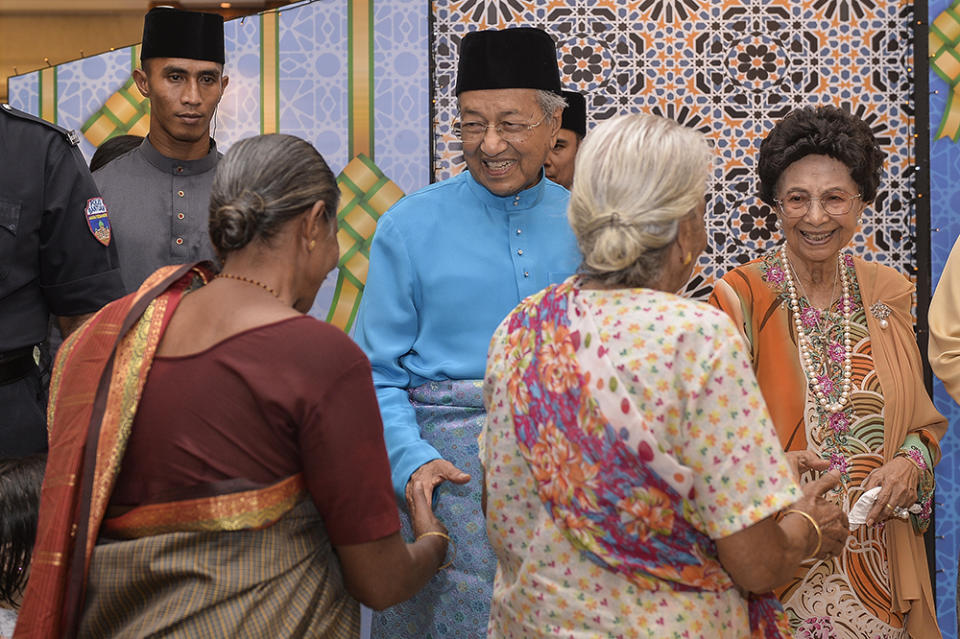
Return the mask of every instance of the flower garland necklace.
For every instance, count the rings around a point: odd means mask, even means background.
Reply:
[[[838,253],[838,266],[842,289],[843,341],[844,354],[842,372],[842,382],[837,401],[833,402],[827,395],[817,375],[819,371],[813,362],[811,352],[812,346],[804,330],[800,310],[800,303],[793,275],[794,269],[787,256],[786,245],[782,245],[781,250],[782,261],[788,266],[784,270],[784,276],[790,307],[793,312],[796,331],[798,348],[802,365],[819,407],[832,417],[842,411],[849,398],[852,385],[852,342],[850,328],[850,320],[852,312],[852,306],[850,298],[850,284],[843,261],[843,256]]]

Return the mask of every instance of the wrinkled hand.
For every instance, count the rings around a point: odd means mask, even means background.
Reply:
[[[416,538],[428,531],[437,531],[446,533],[447,529],[441,521],[437,519],[432,509],[432,502],[421,482],[415,482],[410,488],[410,497],[408,504],[412,528]],[[447,542],[444,541],[444,550]]]
[[[443,459],[436,459],[422,465],[413,473],[408,481],[405,491],[405,495],[408,507],[412,511],[412,503],[416,484],[421,484],[421,490],[425,495],[428,501],[432,502],[434,488],[444,481],[450,481],[457,484],[466,484],[471,479],[470,475],[458,469],[451,463]]]
[[[919,468],[911,461],[904,457],[896,457],[871,472],[862,484],[862,488],[864,492],[876,486],[882,486],[874,506],[868,514],[866,524],[871,525],[888,520],[894,517],[894,508],[899,507],[908,508],[916,502],[918,497],[917,487],[920,474]]]
[[[813,517],[820,527],[821,535],[821,546],[815,557],[823,559],[836,555],[841,551],[849,534],[847,515],[836,505],[821,497],[840,483],[840,475],[837,470],[823,475],[815,481],[805,484],[802,489],[804,496],[789,508],[802,511]],[[810,531],[815,537],[815,531]]]
[[[801,474],[810,470],[817,471],[824,471],[828,470],[831,464],[829,460],[820,457],[812,451],[808,450],[800,450],[786,452],[786,457],[793,473],[794,479],[799,482]]]

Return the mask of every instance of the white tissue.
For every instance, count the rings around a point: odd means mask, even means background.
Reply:
[[[859,525],[865,524],[867,516],[873,507],[876,501],[881,488],[879,485],[865,492],[864,492],[851,509],[848,515],[850,530],[854,530]],[[914,504],[907,510],[914,514],[919,514],[922,510],[921,504]]]
[[[865,524],[867,516],[875,503],[881,487],[877,486],[863,493],[851,509],[848,515],[850,530],[854,530],[859,525]]]

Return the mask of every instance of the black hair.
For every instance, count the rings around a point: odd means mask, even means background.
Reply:
[[[862,202],[869,203],[875,199],[885,155],[868,124],[858,117],[845,110],[832,106],[808,107],[793,110],[777,123],[761,144],[757,163],[760,182],[760,198],[770,206],[774,206],[778,181],[783,173],[790,165],[808,155],[825,155],[840,161],[850,169],[850,175],[860,190]]]
[[[126,134],[113,137],[103,142],[99,145],[91,158],[89,167],[91,172],[98,170],[113,160],[133,149],[139,147],[143,140],[143,136]]]
[[[29,563],[37,532],[37,525],[41,486],[46,462],[46,454],[36,454],[24,458],[0,460],[0,602],[13,606],[17,605],[26,585]]]

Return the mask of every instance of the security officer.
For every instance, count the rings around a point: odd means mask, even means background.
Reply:
[[[19,457],[47,449],[44,390],[40,381],[37,346],[46,338],[49,314],[56,316],[62,333],[65,337],[102,306],[123,294],[115,243],[112,239],[109,216],[78,147],[78,135],[4,104],[0,106],[0,226],[0,457]]]
[[[224,60],[223,19],[221,15],[157,7],[145,15],[140,67],[132,73],[140,93],[151,101],[149,133],[140,146],[114,160],[94,173],[94,178],[110,211],[119,243],[120,266],[126,292],[135,291],[151,273],[164,265],[214,259],[215,255],[208,233],[209,197],[220,154],[210,134],[211,122],[229,79],[223,74]]]
[[[586,134],[586,106],[585,97],[580,93],[564,90],[561,95],[566,99],[567,106],[563,109],[561,128],[558,134],[557,140],[544,163],[544,168],[547,178],[570,190],[573,185],[576,156],[581,142]]]

